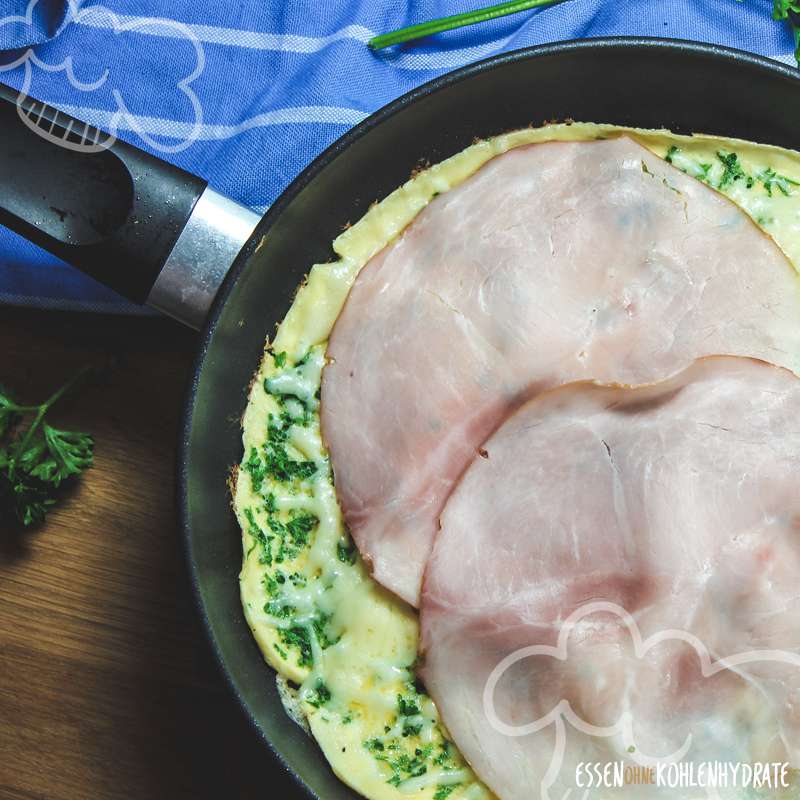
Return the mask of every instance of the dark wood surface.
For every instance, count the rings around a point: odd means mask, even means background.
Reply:
[[[0,382],[14,388],[21,399],[38,403],[84,364],[103,364],[104,370],[58,407],[54,418],[62,427],[93,432],[96,440],[96,464],[41,529],[23,533],[0,529],[0,799],[5,800],[103,800],[110,797],[133,800],[296,797],[295,791],[286,792],[266,748],[244,718],[216,666],[193,602],[176,517],[175,488],[176,445],[184,388],[195,345],[195,335],[168,320],[61,314],[0,307]]]

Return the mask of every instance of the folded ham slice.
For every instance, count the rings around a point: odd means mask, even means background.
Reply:
[[[800,365],[800,285],[793,268],[774,243],[734,204],[703,184],[679,172],[628,138],[589,142],[555,142],[522,147],[496,157],[462,185],[435,198],[396,241],[372,259],[359,274],[330,338],[322,385],[321,424],[334,469],[337,493],[348,525],[375,578],[410,603],[417,604],[421,576],[437,527],[437,520],[452,487],[484,440],[510,412],[541,389],[582,378],[642,383],[670,376],[698,356],[720,353],[759,357],[797,370]]]
[[[752,359],[717,357],[700,360],[672,379],[644,388],[626,389],[577,382],[545,393],[519,409],[485,444],[485,458],[475,458],[448,500],[425,576],[421,607],[423,678],[461,752],[501,800],[543,797],[581,796],[588,776],[575,773],[580,761],[650,764],[675,752],[686,762],[800,762],[800,380],[788,371]],[[625,797],[686,797],[685,791],[626,785]],[[500,663],[525,646],[516,663]],[[709,656],[711,670],[702,670],[702,652]],[[562,755],[556,746],[556,735],[565,737]],[[618,723],[629,714],[628,733]],[[538,720],[542,728],[524,736]],[[551,715],[561,701],[564,714]]]

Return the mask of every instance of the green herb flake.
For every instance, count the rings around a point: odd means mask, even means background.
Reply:
[[[263,564],[272,565],[273,561],[271,542],[274,537],[267,535],[257,522],[252,508],[244,508],[244,514],[248,524],[248,532],[254,541],[254,546],[258,544],[262,550],[258,560]],[[252,552],[253,548],[248,551],[248,555]]]
[[[317,708],[323,706],[329,702],[332,696],[330,689],[327,686],[322,679],[318,679],[312,691],[311,691],[306,699],[309,704]]]
[[[264,612],[279,619],[287,619],[293,616],[296,610],[293,606],[279,599],[267,602],[264,607]]]
[[[319,523],[319,519],[313,514],[305,512],[295,512],[286,525],[286,531],[291,538],[294,545],[298,547],[302,547],[308,544],[311,532],[316,528]]]
[[[737,153],[729,153],[722,151],[717,151],[716,155],[723,167],[723,172],[718,185],[718,189],[723,189],[740,179],[744,179],[749,189],[753,184],[753,178],[745,173],[739,161]]]
[[[398,713],[399,715],[405,717],[416,716],[420,714],[421,712],[420,708],[413,697],[409,698],[399,694],[397,695]]]
[[[269,416],[267,441],[264,447],[264,473],[276,481],[283,483],[289,483],[295,480],[303,481],[312,477],[317,472],[317,466],[313,461],[303,460],[294,460],[289,456],[286,447],[292,422],[284,413],[278,421],[272,413]]]
[[[783,175],[777,173],[771,168],[767,168],[756,176],[756,180],[761,182],[769,196],[773,197],[773,188],[777,188],[784,196],[790,196],[794,194],[791,187],[800,185],[800,182],[790,179]]]
[[[273,360],[276,368],[281,368],[285,366],[287,359],[287,352],[283,351],[279,353],[273,353]]]
[[[297,572],[293,572],[289,577],[290,582],[297,588],[304,588],[307,584],[307,580],[305,576]]]
[[[283,644],[298,651],[298,665],[302,667],[313,667],[313,654],[308,631],[305,627],[299,626],[294,626],[287,629],[279,629],[279,635]]]
[[[337,557],[340,562],[351,565],[355,564],[357,556],[355,547],[351,544],[343,541],[337,542]]]
[[[451,756],[450,749],[450,742],[445,739],[440,748],[440,753],[433,759],[435,764],[439,766],[444,766],[449,760]]]
[[[265,466],[260,457],[256,448],[252,446],[248,458],[243,465],[246,472],[251,477],[251,485],[254,492],[260,494],[266,475]]]
[[[283,658],[281,659],[288,660],[288,655],[284,649],[277,644],[273,644],[273,647],[277,653]]]

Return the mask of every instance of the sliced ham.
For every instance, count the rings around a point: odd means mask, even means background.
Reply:
[[[338,497],[351,532],[376,579],[410,603],[416,604],[423,570],[444,504],[455,482],[490,433],[513,410],[540,390],[581,378],[640,383],[668,377],[699,356],[717,353],[755,356],[797,370],[800,365],[800,296],[797,275],[777,246],[731,201],[657,158],[629,138],[602,141],[540,144],[518,148],[493,159],[462,185],[434,199],[397,240],[372,259],[360,273],[331,335],[322,385],[322,427],[334,470]]]
[[[670,380],[635,390],[577,382],[540,395],[513,414],[485,444],[485,458],[475,458],[448,500],[426,572],[421,604],[423,679],[460,751],[501,800],[530,800],[548,780],[551,798],[583,796],[576,781],[577,763],[625,760],[632,765],[679,752],[692,736],[683,762],[800,762],[800,380],[788,371],[750,359],[717,357],[700,360]],[[581,724],[611,728],[629,713],[631,735],[602,733],[564,722],[565,748],[558,774],[547,774],[555,756],[555,723],[524,736],[525,727],[546,717],[565,700]],[[498,673],[490,705],[483,699],[488,680],[501,661],[524,647],[556,648],[564,630],[564,659],[540,648]],[[687,796],[685,792],[626,785],[625,796]],[[665,641],[635,653],[631,620],[644,640],[671,629]],[[698,653],[704,647],[719,667],[714,674],[704,674]],[[748,652],[753,657],[739,662],[725,660]],[[677,638],[675,630],[696,638]]]

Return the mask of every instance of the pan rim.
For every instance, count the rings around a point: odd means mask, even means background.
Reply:
[[[214,635],[203,595],[194,550],[188,492],[189,457],[198,389],[208,353],[227,301],[260,242],[298,194],[342,152],[383,122],[416,102],[461,81],[509,63],[586,50],[599,50],[687,52],[745,65],[758,71],[800,83],[800,70],[770,58],[727,46],[684,39],[636,36],[614,36],[583,39],[572,39],[518,49],[486,58],[443,74],[411,90],[385,105],[346,132],[311,161],[289,184],[265,213],[229,270],[214,300],[199,337],[197,351],[192,364],[182,406],[182,422],[179,432],[177,467],[177,498],[180,530],[195,603],[209,644],[221,673],[249,723],[268,748],[278,767],[291,776],[296,786],[311,800],[322,800],[289,764],[263,730],[240,690]]]

